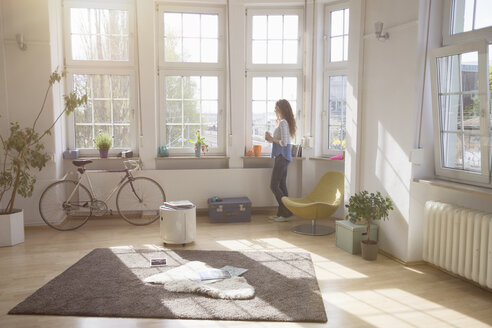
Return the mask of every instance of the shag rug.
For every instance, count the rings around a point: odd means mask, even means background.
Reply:
[[[309,253],[236,251],[165,250],[161,251],[121,248],[103,249],[94,250],[12,309],[8,314],[33,314],[108,317],[125,317],[179,319],[234,320],[302,322],[327,322],[327,317]],[[198,293],[185,293],[166,290],[162,285],[146,283],[144,279],[182,266],[192,261],[200,261],[215,269],[228,265],[249,269],[242,276],[254,289],[254,298],[235,300],[214,298]],[[150,267],[150,258],[167,258],[167,265],[160,267]]]

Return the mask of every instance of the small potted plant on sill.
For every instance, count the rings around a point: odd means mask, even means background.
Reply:
[[[393,201],[388,197],[384,197],[379,191],[376,193],[368,193],[368,191],[364,190],[350,197],[349,203],[344,206],[348,209],[347,219],[354,223],[360,222],[361,219],[365,219],[367,227],[366,230],[367,239],[361,241],[362,257],[367,260],[376,260],[378,251],[378,242],[370,239],[370,230],[372,221],[375,220],[387,219],[390,210],[393,210]]]
[[[108,157],[109,149],[111,148],[112,144],[112,136],[108,133],[104,132],[100,132],[97,136],[95,140],[95,145],[98,150],[99,150],[100,156],[102,158],[106,158]]]
[[[40,129],[38,122],[45,109],[52,87],[65,76],[65,71],[61,72],[57,69],[50,75],[43,102],[31,127],[23,127],[17,122],[11,122],[9,131],[0,131],[0,203],[5,204],[4,208],[0,207],[0,246],[11,246],[24,241],[24,221],[23,210],[14,207],[16,196],[31,197],[33,193],[36,177],[32,171],[35,168],[41,171],[52,157],[45,151],[43,137],[50,135],[53,128],[58,121],[64,114],[68,115],[80,107],[84,106],[87,102],[87,96],[74,92],[64,96],[64,109],[56,117],[49,127]],[[1,202],[5,196],[6,203]]]
[[[200,133],[200,129],[197,129],[195,133],[195,140],[187,139],[190,143],[194,144],[195,156],[200,158],[202,152],[204,155],[208,150],[208,146],[205,141],[205,137],[202,137]]]

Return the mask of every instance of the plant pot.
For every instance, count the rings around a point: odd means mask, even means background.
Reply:
[[[24,224],[23,209],[14,209],[13,213],[6,214],[0,209],[0,246],[12,246],[24,242]]]
[[[195,157],[200,157],[201,155],[201,151],[200,147],[197,147],[197,149],[195,149]]]
[[[362,241],[361,242],[361,249],[362,257],[363,259],[372,261],[377,259],[378,249],[378,242],[376,241],[371,240],[367,241],[368,240],[364,240]]]
[[[107,158],[108,156],[109,150],[99,150],[100,158]]]

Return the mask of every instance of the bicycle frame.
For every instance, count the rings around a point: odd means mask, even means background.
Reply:
[[[133,181],[133,176],[128,168],[121,170],[83,170],[79,171],[80,175],[77,182],[76,186],[69,196],[67,200],[70,201],[75,194],[83,180],[84,176],[88,184],[91,195],[94,201],[102,201],[97,198],[89,174],[96,173],[94,174],[103,173],[116,173],[118,172],[125,173],[124,177],[119,181],[108,195],[102,202],[106,203],[123,184],[126,180]],[[130,184],[134,193],[137,198],[141,201],[140,197],[137,194],[134,189],[133,184]]]

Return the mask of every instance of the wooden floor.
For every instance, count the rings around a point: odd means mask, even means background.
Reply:
[[[91,220],[79,230],[71,232],[60,232],[47,228],[32,228],[26,230],[25,242],[16,246],[0,248],[0,327],[207,327],[376,327],[489,327],[492,323],[492,294],[468,283],[425,265],[406,267],[380,254],[376,262],[363,261],[359,255],[351,255],[335,246],[335,235],[312,237],[291,233],[290,228],[302,220],[278,223],[267,220],[264,215],[255,215],[250,223],[210,224],[206,217],[198,217],[196,243],[186,245],[186,249],[221,250],[268,250],[305,251],[311,253],[328,317],[328,324],[178,320],[136,319],[49,316],[6,315],[10,309],[89,252],[94,248],[124,246],[155,249],[161,247],[158,222],[144,227],[133,226],[118,218],[102,218]]]

